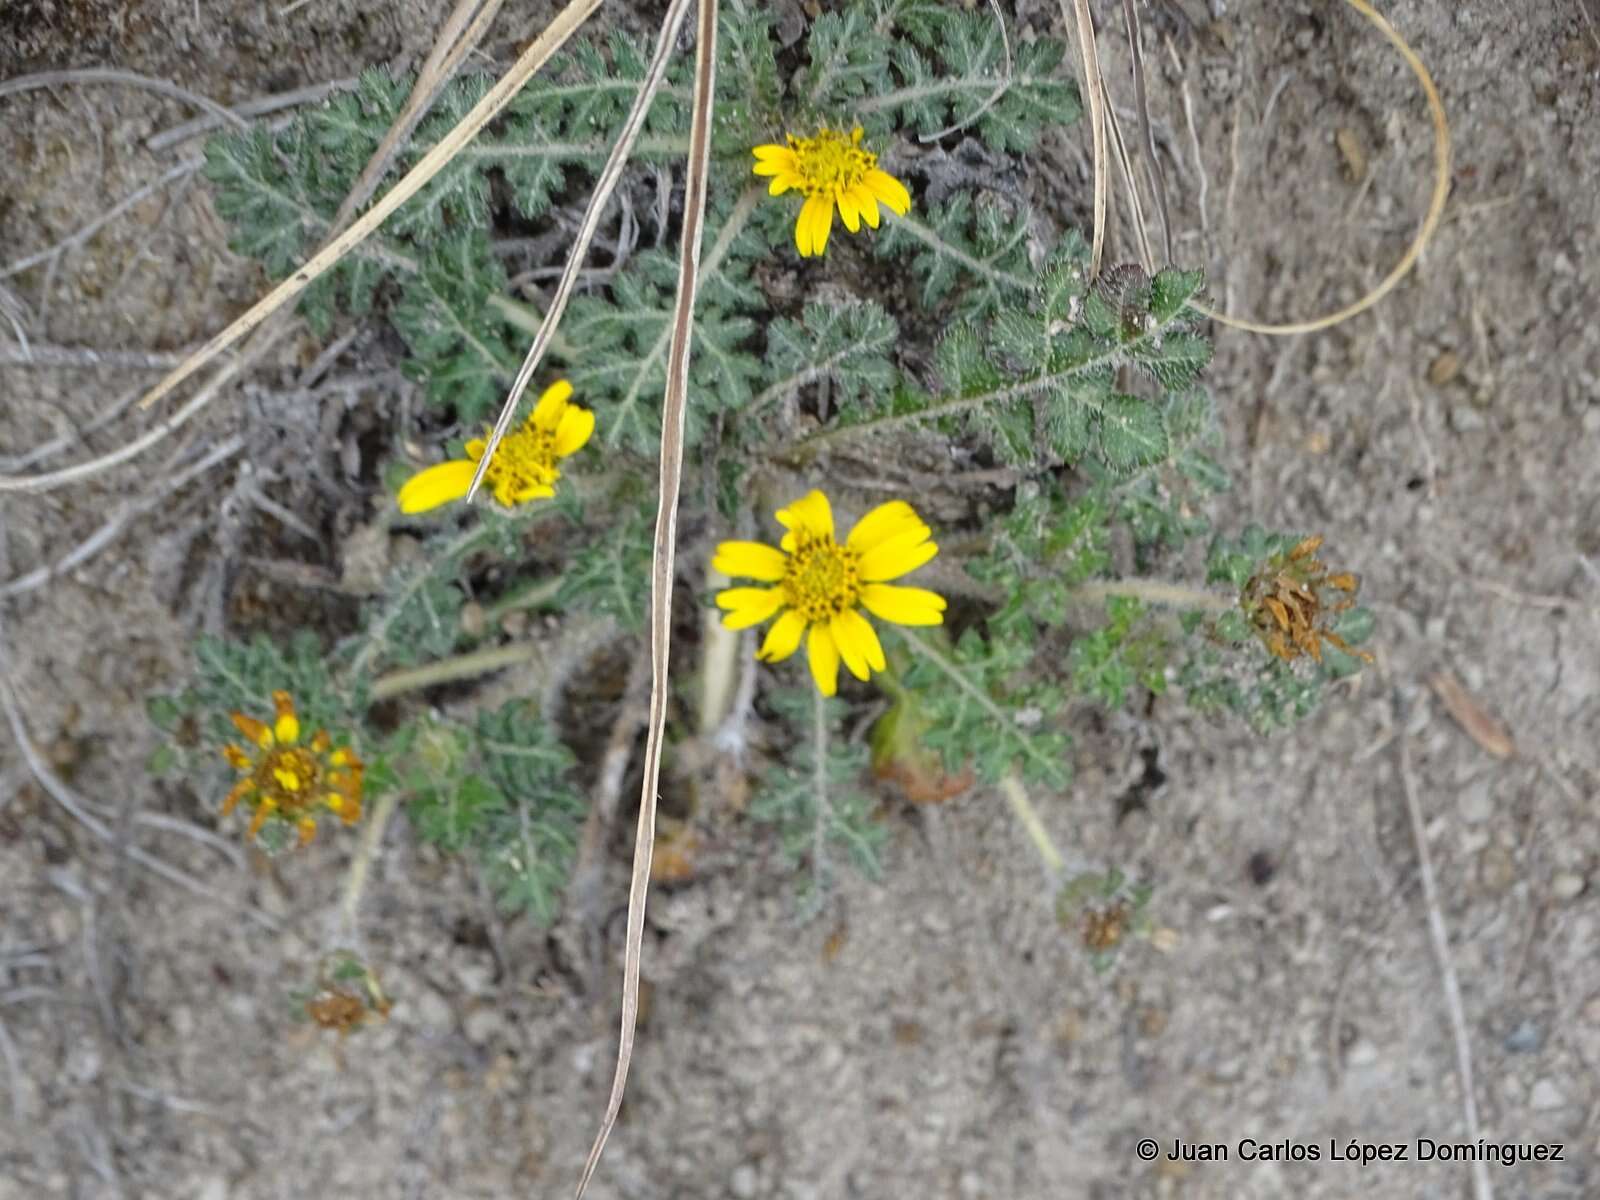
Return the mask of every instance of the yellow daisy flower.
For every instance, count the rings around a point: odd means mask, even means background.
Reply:
[[[302,745],[302,729],[290,694],[282,690],[273,692],[275,718],[272,725],[238,712],[230,714],[233,723],[246,740],[246,746],[230,744],[223,748],[223,756],[242,775],[223,801],[222,813],[227,816],[242,799],[255,809],[247,836],[254,838],[271,817],[296,825],[301,846],[310,841],[316,832],[315,809],[324,809],[339,816],[347,826],[360,819],[364,765],[349,748],[334,749],[327,731],[319,730]]]
[[[562,477],[557,462],[581,449],[591,437],[596,419],[591,411],[568,403],[574,389],[563,379],[546,389],[524,424],[508,433],[502,440],[486,472],[485,483],[499,503],[507,507],[554,496],[554,484]],[[420,513],[465,497],[486,446],[485,439],[474,439],[466,444],[467,458],[440,463],[416,473],[401,486],[397,498],[402,513]]]
[[[876,155],[859,147],[864,131],[857,125],[849,134],[824,127],[814,137],[802,138],[789,134],[786,145],[770,144],[754,147],[754,175],[772,177],[768,193],[775,196],[796,188],[807,197],[796,223],[796,244],[801,257],[820,256],[825,250],[831,228],[835,205],[849,232],[858,232],[862,218],[874,230],[880,225],[879,203],[901,216],[910,210],[911,196],[902,182],[877,167]]]
[[[715,602],[726,611],[722,624],[731,630],[754,626],[781,612],[758,651],[757,658],[774,663],[792,655],[806,634],[810,671],[822,695],[835,695],[840,661],[861,681],[887,664],[874,626],[863,617],[860,608],[888,622],[912,626],[941,625],[947,601],[930,590],[887,583],[930,561],[938,551],[929,529],[906,501],[894,501],[878,506],[855,523],[843,544],[836,543],[830,503],[816,490],[775,514],[787,531],[778,548],[755,542],[724,542],[719,545],[712,566],[727,575],[752,578],[771,586],[730,588],[719,593]]]

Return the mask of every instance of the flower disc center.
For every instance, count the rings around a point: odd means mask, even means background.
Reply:
[[[876,166],[876,155],[859,147],[859,130],[853,135],[825,128],[814,138],[797,138],[791,135],[789,141],[796,157],[797,171],[802,181],[802,190],[807,197],[819,194],[833,196],[847,191],[863,181],[866,174]]]
[[[799,535],[783,582],[789,606],[799,610],[809,622],[825,621],[856,604],[859,592],[859,556],[855,551],[834,542],[831,538]]]

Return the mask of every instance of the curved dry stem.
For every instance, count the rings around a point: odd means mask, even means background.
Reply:
[[[1397,31],[1365,0],[1345,0],[1348,4],[1373,25],[1396,49],[1415,75],[1428,104],[1434,130],[1435,179],[1429,206],[1417,234],[1401,259],[1383,280],[1358,300],[1332,313],[1308,320],[1283,323],[1265,323],[1214,311],[1195,301],[1192,305],[1200,312],[1224,325],[1249,332],[1276,335],[1302,334],[1331,327],[1366,311],[1388,295],[1413,268],[1439,225],[1448,196],[1450,185],[1451,141],[1448,121],[1435,85],[1425,65]]]

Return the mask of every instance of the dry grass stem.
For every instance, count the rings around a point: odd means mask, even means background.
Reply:
[[[1163,231],[1166,263],[1174,261],[1172,229],[1163,173],[1157,152],[1152,123],[1150,118],[1143,51],[1135,0],[1123,0],[1124,17],[1130,48],[1133,80],[1139,121],[1144,141],[1145,155]]]
[[[678,279],[663,401],[658,509],[653,551],[650,627],[651,690],[641,799],[629,892],[620,1037],[617,1065],[605,1113],[576,1188],[578,1200],[584,1195],[619,1113],[632,1055],[639,1004],[639,984],[645,909],[655,833],[655,814],[669,693],[668,681],[677,512],[680,489],[689,364],[707,195],[715,84],[717,17],[717,0],[698,0],[695,77]]]
[[[1089,108],[1093,151],[1093,222],[1089,276],[1091,281],[1097,276],[1103,256],[1108,195],[1107,144],[1104,90],[1092,17],[1088,0],[1070,0],[1074,7],[1082,72],[1081,89]],[[1070,28],[1074,23],[1074,13],[1068,10],[1069,0],[1060,0],[1064,26]]]
[[[433,147],[374,207],[252,307],[171,372],[139,402],[142,409],[152,406],[227,348],[262,324],[268,317],[296,299],[309,285],[346,256],[402,205],[424,187],[479,131],[499,114],[531,76],[536,73],[598,7],[602,0],[570,0],[504,75],[441,141]]]
[[[52,472],[33,476],[0,476],[0,492],[44,492],[90,478],[136,457],[168,436],[209,403],[275,341],[277,332],[271,337],[252,345],[229,362],[181,408],[144,434],[97,458]]]
[[[70,84],[98,83],[139,87],[200,108],[220,123],[230,124],[241,130],[248,129],[248,123],[233,111],[204,96],[166,80],[115,68],[83,68],[45,72],[18,77],[0,83],[0,97],[35,89]]]
[[[652,103],[664,79],[666,68],[680,27],[688,9],[688,0],[672,0],[662,25],[652,60],[618,137],[601,172],[570,249],[566,263],[539,328],[516,375],[478,463],[466,497],[470,501],[475,496],[499,444],[511,425],[518,403],[550,345],[568,303],[606,205],[617,186]]]
[[[354,77],[315,84],[236,104],[231,110],[232,114],[242,117],[259,117],[300,105],[319,102],[336,92],[350,90],[356,86],[357,81]],[[228,121],[222,116],[208,114],[172,127],[147,139],[145,147],[153,152],[159,152],[191,139],[208,133]]]
[[[0,599],[8,598],[36,589],[82,564],[109,546],[131,521],[162,504],[167,498],[194,479],[235,456],[244,448],[244,437],[235,435],[215,447],[201,459],[174,475],[165,476],[158,487],[145,496],[125,503],[91,535],[54,562],[37,568],[20,577],[0,584]]]
[[[1476,1142],[1481,1134],[1476,1101],[1470,1040],[1459,983],[1454,966],[1420,806],[1402,702],[1396,692],[1394,703],[1403,794],[1418,858],[1419,869],[1433,950],[1440,975],[1456,1051],[1457,1065],[1468,1141]],[[1480,1160],[1472,1163],[1475,1200],[1493,1200],[1493,1191],[1486,1163]]]
[[[188,177],[204,165],[204,160],[198,157],[182,160],[160,176],[136,189],[71,234],[48,247],[18,259],[0,269],[0,279],[15,275],[83,244],[102,228],[151,195],[172,183]]]

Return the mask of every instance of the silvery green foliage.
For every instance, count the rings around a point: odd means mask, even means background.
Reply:
[[[475,860],[504,909],[527,913],[536,923],[549,924],[556,915],[576,851],[586,805],[568,777],[575,760],[529,701],[513,701],[495,710],[480,712],[471,725],[421,717],[388,739],[369,774],[369,791],[399,789],[405,794],[407,816],[422,839]]]
[[[752,818],[775,826],[784,855],[799,869],[801,911],[814,912],[835,875],[837,861],[843,860],[871,877],[878,876],[884,829],[874,818],[875,802],[863,789],[869,756],[865,746],[848,741],[843,728],[848,706],[835,699],[825,699],[810,689],[775,691],[770,702],[795,740],[779,764],[767,770],[750,805]]]
[[[782,390],[795,372],[795,354],[783,338],[797,318],[820,335],[813,354],[835,362],[835,379],[858,362],[877,374],[868,391],[885,391],[882,322],[860,322],[860,346],[840,345],[851,323],[829,323],[814,312],[776,313],[753,268],[792,245],[794,197],[753,203],[750,148],[795,133],[863,124],[893,160],[896,133],[928,133],[956,125],[1000,154],[1025,150],[1043,128],[1077,119],[1076,94],[1060,63],[1062,46],[1045,38],[1022,45],[988,14],[935,5],[860,2],[818,17],[808,32],[805,69],[785,81],[765,6],[738,1],[724,5],[715,152],[692,372],[689,444],[696,447],[713,425]],[[406,368],[432,401],[469,423],[482,419],[502,398],[538,314],[509,284],[505,234],[552,230],[531,267],[548,270],[562,262],[576,209],[612,144],[645,70],[645,44],[616,33],[603,44],[579,42],[527,85],[508,110],[302,300],[302,310],[320,331],[338,315],[384,308],[411,352]],[[624,254],[614,271],[576,297],[551,357],[597,416],[603,447],[645,457],[655,452],[676,261],[672,247],[689,98],[685,61],[678,62],[656,99],[605,228]],[[305,112],[281,131],[218,136],[208,146],[206,171],[238,251],[259,259],[274,278],[289,274],[320,244],[341,201],[405,102],[410,83],[374,67],[353,90]],[[907,264],[924,279],[924,298],[969,313],[993,310],[1008,282],[1027,277],[1026,213],[958,191],[951,199],[874,234],[879,251]],[[472,75],[447,87],[396,163],[401,172],[426,154],[489,88],[489,77]],[[842,298],[858,311],[870,300]]]

